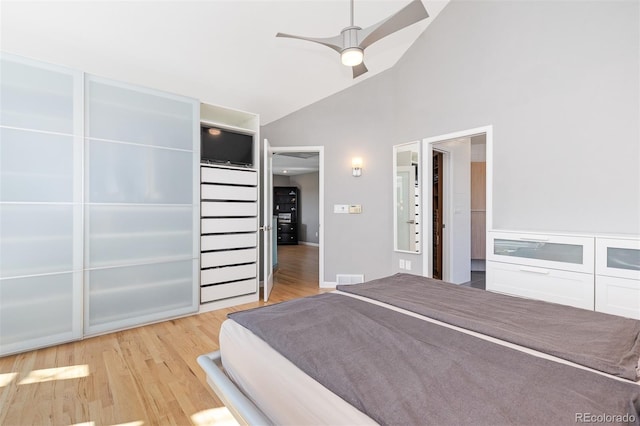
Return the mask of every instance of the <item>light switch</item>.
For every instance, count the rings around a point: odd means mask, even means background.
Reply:
[[[334,213],[344,214],[348,214],[349,212],[349,205],[336,205],[338,204],[334,205]]]
[[[349,213],[352,214],[358,214],[362,213],[362,206],[360,205],[350,205],[349,208]]]

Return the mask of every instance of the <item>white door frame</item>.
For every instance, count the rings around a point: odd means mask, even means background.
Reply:
[[[263,139],[263,149],[262,180],[263,185],[261,194],[263,199],[262,224],[261,228],[263,248],[261,259],[263,268],[262,274],[263,278],[263,301],[267,302],[273,287],[273,237],[274,231],[272,226],[273,204],[273,185],[272,162],[273,153],[267,138]]]
[[[301,152],[319,152],[319,226],[318,230],[319,252],[319,287],[324,287],[324,146],[272,146],[271,149],[274,154],[280,153]]]
[[[431,277],[432,273],[432,259],[433,253],[432,231],[433,221],[431,208],[432,202],[430,197],[430,173],[428,173],[432,168],[432,159],[430,154],[433,149],[433,145],[453,139],[475,136],[481,134],[486,134],[486,234],[493,229],[492,221],[493,215],[492,191],[493,185],[493,125],[489,125],[481,127],[475,128],[427,138],[422,140],[423,146],[424,158],[422,162],[423,168],[423,186],[429,193],[425,192],[423,196],[427,202],[425,204],[426,212],[422,214],[426,218],[423,232],[425,243],[423,253],[423,267],[422,276]],[[444,277],[451,276],[451,271],[448,270],[450,263],[445,266],[443,261]],[[452,213],[450,208],[445,219],[445,223],[453,223],[450,217]],[[449,194],[445,194],[445,200],[448,199]],[[489,239],[487,236],[486,240],[488,244]]]

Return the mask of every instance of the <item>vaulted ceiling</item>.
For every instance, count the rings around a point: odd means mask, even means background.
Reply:
[[[348,0],[274,0],[152,1],[3,1],[0,7],[0,48],[4,51],[82,70],[89,73],[197,98],[205,102],[260,114],[262,124],[266,124],[392,67],[444,7],[448,0],[438,1],[422,0],[430,17],[383,39],[367,48],[364,58],[369,72],[354,80],[350,69],[342,65],[338,54],[324,46],[299,40],[275,38],[277,32],[314,37],[327,37],[336,35],[349,24],[350,5]],[[410,0],[355,0],[355,24],[364,28],[386,18],[408,4]]]

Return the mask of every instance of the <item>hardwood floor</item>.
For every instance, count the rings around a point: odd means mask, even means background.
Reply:
[[[261,306],[263,301],[172,320],[6,357],[0,358],[0,425],[92,425],[141,424],[160,425],[168,424],[187,425],[234,424],[233,419],[206,383],[205,375],[195,360],[198,356],[218,349],[218,334],[220,326],[229,312]],[[274,285],[269,304],[328,291],[318,287],[318,248],[300,245],[296,246],[280,246],[278,253],[279,266],[274,276]]]

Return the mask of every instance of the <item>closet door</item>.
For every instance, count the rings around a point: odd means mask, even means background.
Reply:
[[[85,201],[85,334],[94,334],[160,320],[197,311],[198,304],[199,212],[199,103],[194,100],[89,76],[86,80]]]
[[[80,338],[82,332],[82,73],[75,71],[1,53],[0,58],[0,245],[0,356]]]

